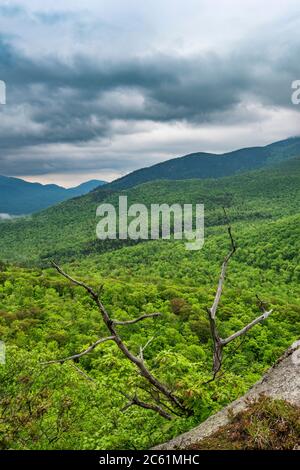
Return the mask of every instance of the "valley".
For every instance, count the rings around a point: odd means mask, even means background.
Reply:
[[[299,158],[291,158],[266,168],[218,179],[199,179],[149,182],[125,190],[99,189],[40,212],[27,219],[19,219],[0,223],[0,258],[0,337],[7,345],[7,367],[0,368],[1,394],[1,411],[5,419],[0,447],[19,449],[147,449],[187,431],[247,391],[300,334],[300,269]],[[119,241],[100,241],[96,239],[96,207],[101,201],[116,203],[120,194],[126,194],[130,203],[205,203],[205,243],[202,250],[194,252],[185,250],[184,242],[179,240]],[[140,347],[151,341],[144,354],[147,365],[155,376],[174,391],[192,412],[188,417],[174,417],[170,423],[153,411],[134,406],[122,411],[127,404],[123,393],[136,394],[145,401],[151,400],[151,394],[134,368],[111,342],[104,343],[78,361],[44,366],[43,362],[69,356],[84,350],[106,332],[97,309],[85,291],[64,279],[51,267],[50,260],[55,260],[71,275],[101,291],[101,300],[113,318],[125,321],[154,312],[161,312],[160,316],[129,326],[119,326],[123,341],[136,355]],[[223,369],[218,380],[211,382],[212,342],[206,307],[211,304],[218,280],[220,267],[229,245],[222,206],[227,208],[238,249],[230,264],[218,315],[218,325],[224,338],[254,319],[258,315],[257,294],[273,310],[273,314],[263,323],[256,326],[243,338],[229,345],[225,351]]]

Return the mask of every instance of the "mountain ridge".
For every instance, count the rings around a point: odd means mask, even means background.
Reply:
[[[300,156],[270,167],[253,171],[240,175],[235,175],[217,179],[162,181],[148,182],[127,190],[112,191],[108,190],[93,191],[83,196],[69,200],[26,218],[0,224],[0,250],[2,260],[17,260],[21,262],[30,259],[47,264],[47,259],[57,259],[78,258],[89,254],[118,249],[129,241],[122,243],[118,240],[101,241],[96,238],[96,210],[99,204],[106,202],[117,206],[119,195],[126,194],[128,198],[128,204],[142,203],[147,206],[152,203],[205,203],[205,227],[219,225],[224,219],[222,207],[228,208],[232,222],[256,220],[274,220],[279,217],[292,215],[298,211],[300,167]]]
[[[54,184],[50,184],[32,183],[19,178],[0,175],[0,213],[14,215],[25,215],[45,209],[53,205],[71,198],[83,195],[98,187],[100,187],[107,182],[99,180],[90,180],[72,188],[67,188]]]
[[[300,137],[296,136],[263,146],[247,147],[220,154],[201,152],[194,152],[186,155],[173,158],[148,167],[138,169],[130,173],[119,178],[108,184],[106,189],[125,189],[150,181],[161,179],[169,179],[174,180],[200,178],[198,179],[214,178],[218,178],[256,169],[272,165],[288,158],[297,157],[300,153]],[[100,190],[97,187],[95,191]]]

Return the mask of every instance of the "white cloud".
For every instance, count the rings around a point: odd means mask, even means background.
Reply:
[[[8,104],[0,109],[0,171],[33,180],[71,185],[90,178],[112,179],[139,167],[146,166],[171,157],[197,151],[222,152],[245,146],[262,145],[300,133],[300,107],[292,107],[290,101],[290,82],[300,78],[298,54],[300,18],[299,0],[271,0],[263,2],[256,0],[154,0],[148,3],[137,0],[88,0],[84,3],[74,0],[62,0],[55,4],[49,0],[16,0],[0,4],[0,29],[5,40],[19,54],[16,66],[21,63],[21,73],[32,74],[34,83],[22,84],[22,77],[10,77],[15,83],[8,83]],[[0,60],[3,72],[9,66],[9,50]]]

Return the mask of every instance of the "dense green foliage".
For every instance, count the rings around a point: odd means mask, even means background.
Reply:
[[[198,180],[153,182],[138,186],[129,190],[115,193],[108,190],[99,190],[82,197],[65,202],[34,215],[27,219],[16,220],[0,224],[0,251],[2,260],[11,260],[23,263],[32,260],[43,262],[50,258],[68,260],[118,248],[123,244],[118,241],[99,241],[96,237],[96,207],[104,201],[118,205],[119,194],[127,195],[129,204],[136,202],[148,205],[156,203],[205,203],[206,228],[224,223],[222,206],[228,207],[232,221],[243,221],[248,224],[294,214],[298,209],[300,197],[300,158],[295,158],[268,170],[261,170],[238,176],[228,177],[217,180]]]
[[[292,341],[299,338],[300,322],[299,213],[299,158],[275,168],[217,180],[148,183],[128,190],[129,202],[204,202],[206,206],[206,241],[203,249],[197,252],[186,251],[182,241],[152,241],[121,247],[114,243],[108,246],[95,240],[95,209],[100,200],[115,201],[119,193],[110,194],[99,191],[65,203],[36,215],[30,219],[1,224],[0,321],[0,337],[7,345],[7,364],[0,367],[0,448],[28,449],[86,449],[147,448],[192,427],[223,406],[244,393],[279,356]],[[135,318],[143,313],[162,312],[161,317],[118,328],[124,341],[135,354],[150,338],[155,337],[145,352],[145,361],[155,376],[170,387],[194,413],[192,417],[184,418],[176,417],[170,422],[151,411],[133,407],[121,413],[126,401],[121,392],[138,393],[145,401],[149,398],[141,378],[112,342],[104,343],[77,363],[42,365],[43,361],[64,357],[83,350],[98,338],[108,336],[97,309],[84,290],[71,284],[50,267],[47,260],[51,255],[60,261],[68,272],[97,288],[103,283],[102,300],[113,318],[123,320]],[[224,370],[217,381],[210,383],[212,362],[212,344],[206,310],[214,296],[221,263],[229,245],[221,209],[222,204],[228,207],[238,248],[236,255],[231,261],[218,315],[218,325],[222,336],[229,336],[257,316],[256,293],[275,310],[266,322],[255,327],[244,338],[231,343],[224,351]],[[78,371],[76,366],[94,380],[89,380]],[[17,260],[20,266],[6,263]]]
[[[135,390],[140,381],[133,368],[120,354],[113,344],[106,344],[80,360],[80,366],[97,381],[96,385],[87,381],[73,369],[71,364],[42,367],[39,362],[68,355],[82,350],[100,336],[106,335],[98,312],[84,291],[71,285],[52,271],[31,270],[3,266],[1,276],[0,303],[1,321],[0,334],[7,344],[7,366],[0,368],[1,388],[3,448],[102,448],[147,447],[189,428],[243,393],[299,334],[300,321],[299,282],[299,239],[297,231],[292,230],[299,224],[299,216],[253,227],[249,232],[244,230],[241,223],[235,227],[240,248],[231,266],[219,315],[221,333],[226,336],[240,328],[257,315],[256,292],[269,301],[275,311],[265,325],[259,325],[247,336],[241,349],[237,349],[239,344],[232,344],[225,352],[224,374],[219,381],[209,385],[203,385],[211,376],[211,341],[205,306],[211,302],[217,278],[220,256],[226,252],[228,242],[225,234],[215,234],[208,239],[204,249],[198,253],[187,252],[181,243],[167,242],[151,242],[90,258],[79,263],[68,266],[68,270],[95,286],[104,283],[103,301],[113,316],[122,319],[134,318],[142,312],[162,311],[162,317],[129,327],[122,327],[122,336],[134,352],[151,337],[155,337],[146,354],[146,359],[153,372],[185,399],[195,412],[194,418],[176,420],[171,424],[151,412],[132,408],[123,414],[119,411],[126,402],[118,390]],[[264,237],[268,233],[272,234],[267,247]],[[284,252],[286,244],[293,248]]]

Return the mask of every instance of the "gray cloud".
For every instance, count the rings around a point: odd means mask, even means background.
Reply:
[[[175,51],[147,50],[118,55],[98,54],[86,46],[61,55],[57,51],[29,53],[21,44],[18,35],[3,33],[0,37],[0,59],[1,79],[7,83],[7,106],[1,107],[0,136],[0,174],[37,175],[99,170],[121,173],[152,162],[157,158],[166,158],[173,152],[184,150],[184,142],[177,143],[171,131],[172,126],[184,126],[183,136],[193,130],[214,126],[216,138],[220,127],[246,125],[250,127],[256,119],[264,122],[271,118],[267,110],[289,110],[291,118],[298,111],[291,105],[291,82],[300,77],[299,54],[299,16],[293,16],[280,23],[258,31],[240,41],[236,46],[221,50],[192,51],[182,54]],[[68,21],[74,24],[78,33],[80,22],[75,12],[35,12],[35,21],[52,30]],[[27,9],[16,6],[1,8],[1,13],[7,18],[31,21]],[[142,144],[149,141],[145,133],[159,135],[158,127],[172,134],[168,152],[161,138],[150,144],[148,152]],[[94,24],[91,19],[91,35],[93,36]],[[186,152],[191,148],[187,139]],[[249,107],[249,103],[256,103],[256,107]],[[199,147],[193,150],[202,150],[199,138]],[[134,138],[137,144],[134,151]]]

